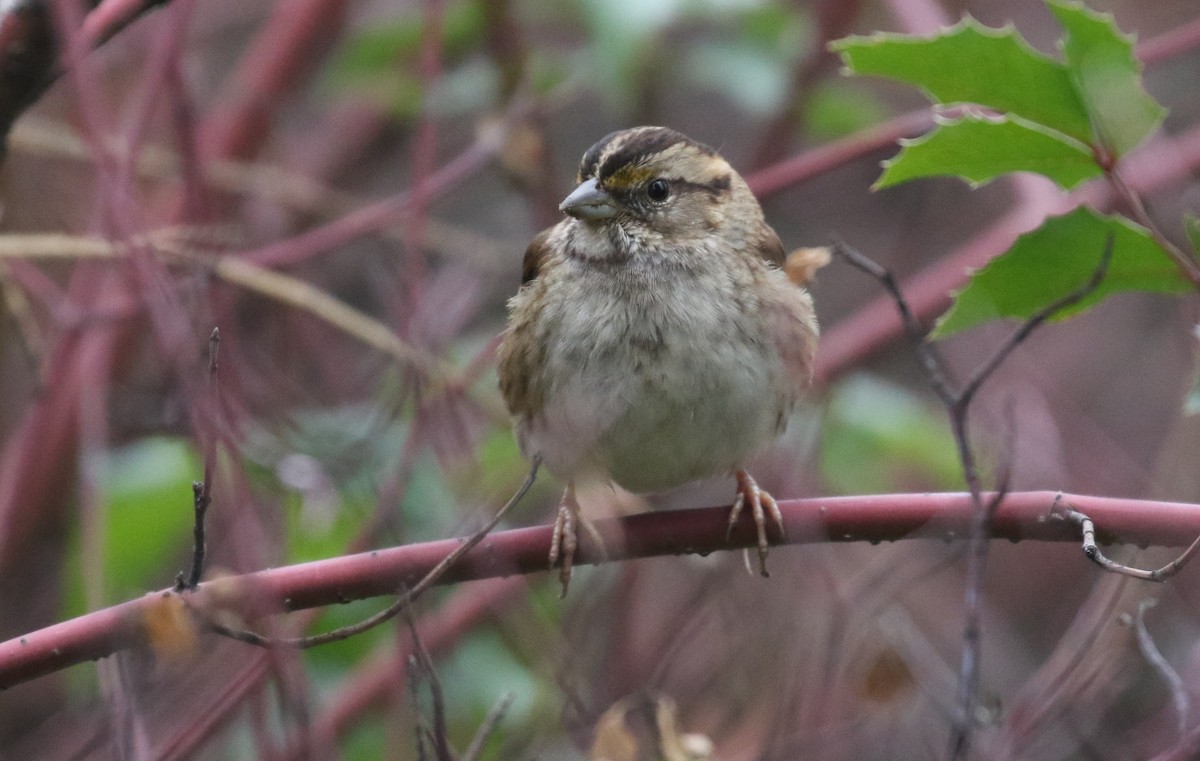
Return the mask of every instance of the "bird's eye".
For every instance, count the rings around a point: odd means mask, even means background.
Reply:
[[[670,187],[668,182],[664,179],[658,178],[649,183],[646,189],[647,195],[650,200],[659,203],[666,201],[670,194]]]

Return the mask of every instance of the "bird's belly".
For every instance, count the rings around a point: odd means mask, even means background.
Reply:
[[[788,390],[779,361],[758,341],[711,341],[711,335],[692,329],[681,335],[669,336],[659,345],[593,345],[587,356],[561,357],[560,380],[541,417],[528,422],[521,434],[525,449],[540,452],[550,470],[567,479],[606,478],[629,490],[642,493],[666,490],[693,480],[735,470],[778,435],[795,399],[794,391]]]
[[[633,394],[628,409],[600,438],[597,453],[611,479],[628,490],[641,493],[660,491],[715,474],[732,472],[778,435],[784,412],[771,384],[764,383],[761,368],[747,369],[736,368],[704,389],[682,382],[647,388]]]

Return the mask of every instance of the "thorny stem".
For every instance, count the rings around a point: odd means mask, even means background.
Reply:
[[[1112,256],[1114,242],[1111,233],[1106,240],[1100,261],[1089,280],[1077,289],[1032,314],[974,371],[968,381],[958,390],[951,384],[946,366],[927,339],[926,332],[912,311],[891,272],[841,241],[835,241],[834,250],[851,264],[877,279],[893,299],[907,334],[913,343],[930,385],[946,407],[962,470],[974,507],[968,540],[962,652],[956,692],[956,707],[948,757],[954,761],[964,757],[970,745],[979,674],[983,589],[992,520],[1006,493],[1004,485],[985,506],[982,495],[982,486],[969,432],[969,408],[978,391],[1017,346],[1024,342],[1032,332],[1060,311],[1076,304],[1095,291],[1105,276]]]

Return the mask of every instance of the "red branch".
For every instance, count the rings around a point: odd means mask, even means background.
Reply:
[[[357,666],[354,673],[323,701],[324,709],[313,721],[308,730],[310,747],[330,747],[354,725],[355,720],[368,710],[386,699],[395,686],[396,675],[407,661],[412,649],[412,641],[406,638],[399,647],[382,648]],[[431,655],[435,656],[456,646],[465,634],[527,589],[525,579],[518,578],[488,580],[476,585],[461,587],[435,611],[424,616],[417,622],[418,634]],[[294,738],[284,752],[273,761],[308,758],[306,744]]]
[[[200,143],[206,155],[215,158],[247,159],[255,154],[266,138],[270,120],[277,112],[279,103],[304,72],[312,67],[314,49],[337,35],[345,13],[346,0],[307,0],[279,4],[267,25],[250,45],[231,81],[229,90],[200,129]]]
[[[757,198],[763,200],[792,186],[857,160],[872,152],[893,147],[899,139],[921,135],[934,125],[933,111],[927,107],[902,114],[838,140],[806,150],[747,175],[745,179]]]
[[[160,0],[104,0],[88,13],[81,28],[84,44],[89,47],[93,47],[112,37],[149,10],[160,4]]]
[[[199,609],[237,608],[248,617],[260,617],[264,611],[303,609],[394,593],[404,585],[411,586],[463,540],[451,539],[373,551],[206,582],[185,598]],[[965,536],[973,508],[970,495],[963,493],[818,498],[780,502],[788,544],[852,541],[891,541],[909,538],[955,538]],[[146,641],[141,623],[160,598],[172,592],[163,591],[76,618],[0,644],[0,690]],[[709,552],[755,545],[756,535],[748,521],[739,525],[728,543],[725,539],[728,506],[647,513],[595,524],[608,545],[608,561],[664,555]],[[1181,546],[1200,534],[1200,505],[1072,495],[1064,495],[1061,502],[1090,516],[1101,529],[1101,539],[1146,545]],[[497,532],[485,539],[439,580],[443,584],[545,571],[550,525]],[[1043,491],[1009,494],[995,514],[992,537],[1004,539],[1069,542],[1082,540],[1076,527],[1049,514],[1057,494]],[[576,557],[576,564],[598,563],[597,554],[585,545]]]

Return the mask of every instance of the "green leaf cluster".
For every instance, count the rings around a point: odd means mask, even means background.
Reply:
[[[1142,88],[1140,63],[1134,58],[1131,39],[1120,33],[1110,17],[1069,2],[1055,1],[1047,4],[1065,31],[1060,46],[1065,59],[1061,62],[1036,51],[1010,26],[994,30],[969,17],[932,39],[890,34],[848,38],[832,44],[853,72],[890,77],[920,87],[937,105],[974,104],[1001,116],[992,120],[979,115],[947,120],[922,140],[910,144],[891,162],[881,186],[922,176],[958,175],[978,184],[1015,170],[1041,173],[1067,189],[1104,169],[1092,157],[1113,160],[1136,146],[1158,126],[1166,111]],[[963,151],[965,144],[973,145],[976,151]],[[1092,165],[1085,172],[1081,158]]]
[[[485,62],[470,55],[481,43],[485,30],[485,19],[478,3],[467,0],[458,0],[447,5],[442,23],[442,44],[446,69],[433,91],[424,91],[417,73],[417,59],[422,43],[425,23],[420,11],[412,10],[399,14],[395,19],[375,24],[347,42],[335,52],[329,76],[329,84],[336,89],[350,89],[386,104],[399,117],[413,117],[426,106],[439,113],[454,113],[476,105],[494,90],[496,75]]]
[[[837,385],[831,394],[822,427],[820,450],[821,475],[833,494],[884,493],[899,488],[911,491],[934,491],[958,488],[961,484],[961,472],[954,441],[944,422],[944,412],[926,403],[902,387],[869,375],[856,375]]]
[[[1161,122],[1166,111],[1145,91],[1130,37],[1119,31],[1110,15],[1097,13],[1074,1],[1052,0],[1046,4],[1062,28],[1061,61],[1036,51],[1010,26],[992,29],[969,17],[931,39],[891,34],[847,38],[832,44],[852,73],[884,76],[920,87],[938,107],[949,109],[936,117],[936,128],[917,140],[901,141],[902,151],[886,163],[876,189],[931,176],[958,176],[975,187],[1012,172],[1036,172],[1068,190],[1113,170],[1117,160],[1144,140]],[[937,325],[934,336],[943,337],[998,317],[1023,319],[1087,282],[1098,263],[1109,235],[1114,239],[1113,261],[1101,287],[1068,313],[1076,313],[1114,292],[1133,290],[1180,293],[1192,287],[1148,230],[1124,219],[1081,209],[1050,219],[972,277]]]
[[[1113,253],[1104,278],[1097,288],[1077,304],[1056,314],[1054,319],[1061,319],[1085,310],[1113,293],[1134,290],[1183,294],[1191,289],[1190,283],[1180,276],[1175,265],[1142,228],[1119,216],[1102,215],[1083,206],[1065,215],[1053,218],[1036,230],[1020,237],[1008,251],[973,274],[968,285],[958,293],[952,306],[939,320],[934,331],[935,338],[952,334],[995,318],[1020,319],[1046,307],[1087,281],[1097,269],[1109,235],[1113,240]]]
[[[65,574],[64,616],[82,615],[89,608],[85,598],[83,575],[92,568],[89,561],[104,571],[103,599],[92,603],[111,604],[145,592],[149,588],[168,586],[176,572],[184,568],[189,560],[193,517],[192,500],[192,482],[202,474],[202,465],[188,442],[179,438],[150,436],[109,453],[96,472],[104,504],[96,518],[102,524],[88,529],[79,524],[71,541],[77,548],[70,553],[71,563]],[[101,553],[100,563],[96,558],[83,559],[85,549]],[[83,535],[87,530],[96,532],[90,540]]]

